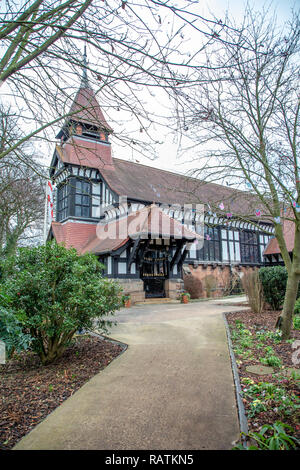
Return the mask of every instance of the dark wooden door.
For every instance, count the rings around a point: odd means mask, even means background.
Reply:
[[[165,297],[165,290],[164,286],[165,280],[164,278],[154,278],[144,279],[144,283],[145,297],[148,298],[161,298]]]
[[[158,298],[165,297],[165,279],[168,278],[169,264],[168,253],[165,247],[159,246],[161,247],[150,246],[145,252],[143,256],[142,264],[141,269],[141,277],[144,282],[145,298]]]

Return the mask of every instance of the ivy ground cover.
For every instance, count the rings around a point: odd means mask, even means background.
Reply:
[[[238,369],[242,392],[242,398],[247,416],[249,433],[259,433],[265,425],[273,425],[278,421],[292,427],[288,432],[296,439],[300,440],[300,377],[299,360],[300,356],[297,352],[296,345],[300,346],[300,334],[298,316],[295,320],[291,339],[287,341],[282,341],[280,333],[275,327],[279,312],[273,311],[266,311],[261,314],[257,314],[247,311],[231,312],[226,316],[229,326],[231,339]],[[253,373],[253,366],[258,366],[256,372],[263,366],[265,374]]]

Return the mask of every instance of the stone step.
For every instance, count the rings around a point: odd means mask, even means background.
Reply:
[[[179,303],[181,302],[174,299],[168,298],[148,298],[150,299],[146,299],[143,301],[139,301],[134,303],[134,305],[140,305],[155,304],[174,303]]]

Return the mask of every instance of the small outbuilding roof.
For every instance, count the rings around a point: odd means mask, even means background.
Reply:
[[[292,217],[292,212],[290,212],[288,216],[290,218],[282,219],[283,229],[283,233],[285,240],[288,252],[292,252],[294,247],[295,233],[295,224],[291,217]],[[274,237],[275,238],[271,238],[263,253],[264,256],[271,255],[280,254],[280,250],[277,239]]]

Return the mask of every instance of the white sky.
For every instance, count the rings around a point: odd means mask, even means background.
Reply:
[[[158,146],[158,155],[155,160],[151,160],[138,154],[134,154],[131,149],[120,147],[115,144],[113,147],[113,155],[116,157],[129,160],[137,160],[141,163],[159,168],[177,172],[186,173],[187,171],[195,168],[195,162],[191,162],[192,153],[181,158],[177,155],[178,147],[176,136],[158,132],[158,140],[165,142]],[[240,0],[199,0],[199,13],[209,18],[211,11],[217,17],[221,18],[225,16],[225,12],[229,11],[229,16],[233,17],[236,21],[242,20],[244,11],[244,7],[246,3]],[[275,10],[279,21],[284,22],[289,16],[292,8],[298,9],[300,5],[300,0],[275,0],[272,2],[268,2],[261,0],[249,0],[249,4],[256,10],[260,10],[267,5],[271,5],[273,10]],[[154,93],[159,97],[161,95],[157,89]],[[154,100],[148,105],[153,106]],[[156,104],[158,107],[159,98]]]
[[[138,154],[133,153],[130,148],[120,146],[114,143],[112,147],[114,156],[128,160],[139,160],[140,163],[160,168],[183,173],[195,166],[195,163],[191,164],[188,160],[190,160],[190,155],[180,159],[177,157],[178,143],[174,142],[174,135],[169,135],[160,128],[157,128],[157,140],[164,142],[157,147],[158,151],[157,158],[153,161]],[[197,12],[205,17],[209,17],[211,11],[216,17],[223,18],[227,9],[229,11],[229,15],[238,21],[242,19],[245,3],[240,0],[199,0],[197,8]],[[300,0],[274,0],[271,7],[276,9],[279,21],[283,21],[287,19],[292,8],[299,8],[300,4]],[[154,106],[159,110],[160,108],[162,115],[165,111],[161,106],[163,100],[161,91],[157,89],[151,91],[155,96],[149,97],[148,105],[151,110]],[[254,10],[258,10],[271,3],[260,0],[249,0],[249,4],[252,5]],[[43,153],[48,154],[49,165],[50,163],[54,148],[54,144],[52,144],[49,149],[49,145],[43,146]],[[110,116],[116,121],[121,114],[111,109],[109,113],[105,113],[108,121]],[[195,38],[191,38],[192,42],[197,45],[197,35],[200,33],[196,33]],[[111,123],[116,133],[118,133],[118,125]],[[141,139],[142,135],[141,133],[136,138]],[[166,107],[169,99],[165,98]],[[53,129],[54,133],[58,129]],[[99,100],[100,104],[101,107],[101,100]]]

